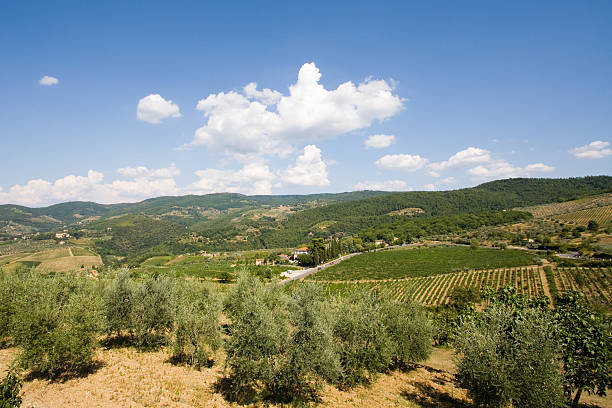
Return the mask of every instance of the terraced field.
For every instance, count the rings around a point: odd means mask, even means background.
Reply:
[[[449,297],[454,287],[498,288],[509,285],[517,288],[518,292],[530,297],[545,295],[544,286],[541,278],[543,273],[540,267],[524,267],[522,268],[503,268],[450,273],[433,276],[408,278],[404,279],[375,280],[344,282],[330,281],[318,281],[329,294],[338,294],[347,293],[359,287],[390,293],[392,297],[398,301],[405,301],[411,297],[425,305],[431,306],[449,303]]]
[[[587,225],[589,221],[593,220],[603,226],[605,226],[612,222],[612,205],[605,206],[582,210],[577,211],[553,216],[553,218],[563,221],[570,222],[581,225]]]
[[[600,305],[612,310],[612,268],[595,268],[575,267],[573,268],[556,268],[551,271],[555,282],[550,282],[551,291],[561,293],[571,290],[583,291],[592,304]]]
[[[571,213],[588,209],[605,206],[612,206],[612,192],[600,195],[571,201],[534,206],[516,208],[516,210],[525,211],[532,213],[534,217],[539,218],[549,217],[555,215]]]

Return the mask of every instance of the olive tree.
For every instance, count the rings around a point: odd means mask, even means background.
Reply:
[[[219,320],[222,306],[218,295],[202,284],[194,281],[186,281],[176,287],[174,333],[172,345],[172,358],[178,361],[185,361],[198,369],[208,360],[210,353],[217,350],[220,346],[222,341]]]
[[[565,375],[565,391],[567,396],[573,399],[573,404],[577,405],[584,390],[602,396],[606,396],[606,388],[612,387],[612,332],[610,326],[610,320],[598,315],[587,302],[584,295],[579,292],[571,291],[562,296],[557,298],[555,318],[558,326],[558,336],[562,349],[563,363]]]

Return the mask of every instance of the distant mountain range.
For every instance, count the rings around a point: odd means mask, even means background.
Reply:
[[[42,208],[31,208],[15,205],[0,205],[0,237],[9,237],[26,234],[51,232],[63,229],[99,231],[108,229],[125,232],[124,241],[138,239],[137,231],[147,235],[147,240],[158,245],[165,240],[163,231],[168,231],[167,241],[175,242],[182,237],[190,236],[204,248],[214,250],[227,250],[294,246],[306,242],[312,237],[327,237],[333,235],[352,234],[386,224],[392,229],[425,217],[447,217],[459,214],[477,214],[485,212],[510,210],[519,207],[564,201],[612,191],[612,176],[592,176],[579,178],[551,179],[518,178],[488,182],[472,188],[433,192],[397,192],[363,191],[332,194],[251,196],[229,193],[154,198],[135,203],[104,205],[91,202],[69,202]],[[152,239],[148,231],[157,231],[162,236]]]

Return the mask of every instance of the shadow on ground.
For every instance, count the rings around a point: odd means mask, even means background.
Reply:
[[[402,392],[402,396],[406,399],[415,403],[424,408],[472,408],[472,405],[445,392],[437,389],[430,385],[422,382],[417,382],[413,384],[415,390],[413,391],[406,390]]]

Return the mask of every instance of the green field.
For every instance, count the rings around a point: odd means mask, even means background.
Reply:
[[[535,264],[537,260],[536,256],[526,251],[489,249],[484,248],[474,249],[466,247],[432,247],[426,248],[403,249],[366,253],[355,256],[332,267],[328,268],[309,276],[307,279],[316,280],[342,281],[365,280],[394,279],[413,277],[421,277],[448,273],[466,269],[508,268]]]
[[[185,256],[179,256],[173,259],[173,257],[160,256],[151,258],[146,261],[139,267],[133,269],[135,276],[142,275],[160,274],[175,275],[178,277],[191,277],[203,279],[217,280],[223,278],[224,273],[236,274],[240,271],[246,270],[253,274],[263,277],[268,278],[279,276],[281,272],[291,269],[295,269],[295,266],[283,265],[277,265],[255,266],[254,262],[250,262],[240,257],[230,256],[220,256],[211,258],[202,256],[189,255]]]

